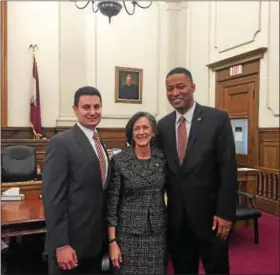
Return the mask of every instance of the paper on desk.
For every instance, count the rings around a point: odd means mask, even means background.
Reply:
[[[115,155],[121,152],[122,150],[119,148],[112,148],[112,154]]]
[[[2,193],[2,196],[20,196],[20,188],[18,187],[13,187],[8,189]]]

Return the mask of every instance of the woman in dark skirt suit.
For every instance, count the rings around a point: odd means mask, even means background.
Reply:
[[[167,221],[166,206],[164,200],[164,193],[166,173],[165,172],[165,161],[163,153],[158,149],[153,147],[153,142],[156,131],[156,119],[151,115],[144,112],[138,112],[129,121],[126,127],[126,134],[127,142],[131,145],[112,158],[112,171],[111,180],[108,186],[108,212],[107,217],[109,225],[109,242],[110,258],[114,267],[114,274],[138,274],[145,275],[159,274],[161,275],[166,273],[166,225]]]

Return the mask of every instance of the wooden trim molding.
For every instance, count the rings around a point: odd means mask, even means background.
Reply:
[[[7,53],[7,1],[3,1],[0,3],[1,13],[1,127],[7,127],[7,105]]]
[[[267,49],[266,47],[262,47],[260,48],[249,52],[243,53],[239,55],[218,61],[213,63],[208,64],[207,67],[213,70],[214,71],[216,71],[231,67],[232,66],[249,62],[257,60],[263,58],[263,56],[265,52]]]

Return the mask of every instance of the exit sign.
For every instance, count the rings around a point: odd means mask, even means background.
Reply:
[[[230,76],[234,76],[237,75],[242,74],[243,70],[243,66],[241,65],[235,65],[237,66],[230,67]]]

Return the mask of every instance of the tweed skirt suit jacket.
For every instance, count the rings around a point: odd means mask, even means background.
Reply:
[[[166,164],[163,153],[158,149],[152,149],[150,160],[141,160],[137,159],[133,147],[127,147],[123,151],[112,158],[112,169],[111,180],[108,186],[108,202],[107,217],[109,225],[116,227],[116,235],[118,244],[121,250],[122,258],[121,268],[114,273],[122,274],[164,274],[166,266],[166,231],[167,219],[166,206],[164,200],[164,192],[166,180]]]

